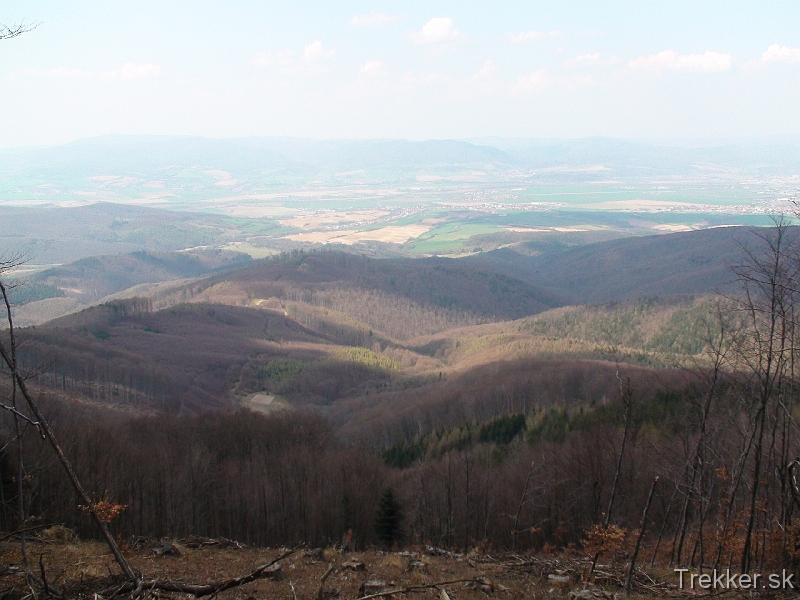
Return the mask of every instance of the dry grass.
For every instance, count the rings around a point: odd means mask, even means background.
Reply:
[[[376,210],[360,210],[362,211],[342,212],[326,212],[311,214],[299,215],[295,217],[278,220],[283,225],[305,229],[313,229],[325,225],[345,223],[371,223],[390,214],[388,211]]]
[[[289,403],[273,395],[262,393],[256,393],[240,400],[240,404],[244,407],[257,412],[268,415],[276,412],[290,408]]]
[[[543,590],[540,584],[527,575],[498,568],[495,564],[482,562],[475,557],[425,556],[419,547],[416,552],[386,553],[373,550],[353,553],[330,550],[313,553],[301,551],[283,561],[283,581],[262,580],[219,594],[222,599],[273,599],[293,600],[292,585],[299,600],[315,599],[320,580],[330,563],[335,567],[325,584],[326,591],[338,591],[338,598],[358,598],[360,585],[366,580],[381,580],[391,587],[420,586],[443,581],[469,580],[481,577],[488,579],[495,590],[494,594],[502,598],[530,598],[542,595]],[[125,552],[135,569],[148,578],[168,579],[191,583],[206,583],[244,575],[281,554],[281,550],[251,548],[239,550],[208,547],[188,548],[176,543],[182,556],[157,557],[150,549],[150,544],[138,549],[125,548]],[[33,542],[29,551],[36,561],[42,553],[51,584],[67,591],[69,597],[91,597],[93,593],[120,581],[119,570],[104,545],[94,542],[59,544]],[[487,593],[474,583],[456,583],[445,587],[453,600],[487,598]],[[7,542],[0,545],[0,559],[4,565],[20,565],[21,559],[18,545]],[[22,588],[24,581],[20,575],[5,575],[0,582],[0,588]],[[345,561],[361,561],[367,569],[359,572],[339,568]],[[439,590],[431,589],[415,594],[416,598],[439,598]],[[410,561],[423,561],[425,565],[409,570]]]
[[[283,576],[281,580],[264,579],[218,594],[221,600],[316,600],[321,578],[330,565],[334,569],[325,582],[323,598],[358,599],[363,581],[381,580],[388,590],[445,583],[407,594],[395,593],[391,598],[439,599],[443,587],[451,600],[539,598],[543,599],[604,600],[623,597],[622,582],[624,563],[615,568],[599,564],[595,582],[585,581],[588,570],[588,560],[577,556],[531,555],[488,555],[473,551],[465,555],[439,551],[431,553],[429,547],[413,546],[402,552],[384,552],[373,549],[363,552],[346,552],[336,549],[300,550],[281,562]],[[133,548],[123,544],[123,550],[135,570],[147,580],[168,580],[194,584],[203,584],[242,576],[286,553],[285,549],[199,547],[191,548],[175,542],[181,556],[156,556],[151,549],[158,542],[152,541]],[[107,548],[98,542],[59,543],[33,540],[29,545],[33,563],[43,554],[49,582],[71,598],[94,598],[96,592],[122,583],[123,579]],[[674,597],[680,595],[667,572],[655,575],[638,575],[631,598]],[[1,565],[21,565],[21,558],[18,543],[0,542]],[[24,578],[19,574],[0,576],[0,592],[5,598],[13,590],[24,591]],[[192,596],[160,592],[146,597],[190,600]],[[362,571],[355,571],[342,566],[348,562],[362,562],[366,568]]]
[[[379,229],[366,231],[349,230],[301,233],[288,235],[285,238],[297,241],[324,243],[339,243],[347,245],[351,245],[361,241],[375,241],[401,244],[418,237],[431,229],[433,224],[421,223],[399,226],[387,226]]]

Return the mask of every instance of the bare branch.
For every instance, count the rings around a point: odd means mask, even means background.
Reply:
[[[330,563],[327,570],[321,578],[319,587],[316,596],[316,600],[323,600],[324,592],[324,585],[326,580],[330,575],[333,572],[334,568],[332,563]]]
[[[13,537],[20,534],[33,531],[37,531],[42,529],[46,529],[54,526],[54,524],[50,523],[48,524],[42,524],[18,529],[10,533],[0,536],[0,542],[4,541]]]
[[[120,587],[102,591],[100,595],[110,598],[120,594],[131,592],[135,596],[137,592],[144,589],[189,594],[197,598],[219,594],[229,589],[242,586],[262,578],[269,576],[269,568],[295,553],[303,546],[299,544],[268,563],[261,565],[245,576],[206,584],[189,584],[175,581],[163,580],[141,581],[137,583],[130,581]]]
[[[0,403],[0,409],[8,411],[35,427],[41,436],[44,437],[41,427],[39,422],[33,420],[12,406],[7,405]]]
[[[5,253],[0,256],[0,275],[3,275],[12,270],[29,262],[31,259],[22,253],[15,253],[7,254]],[[4,26],[0,25],[0,29]]]
[[[37,22],[32,24],[25,24],[24,20],[17,25],[7,26],[0,23],[0,40],[14,38],[31,31],[37,28],[41,24]]]
[[[122,553],[118,545],[110,533],[105,523],[98,513],[93,503],[84,489],[48,423],[44,418],[37,404],[29,393],[24,379],[19,372],[16,353],[16,341],[13,324],[12,313],[6,288],[0,279],[0,293],[5,304],[6,314],[9,325],[9,350],[0,342],[0,356],[11,372],[13,401],[11,405],[15,405],[16,391],[19,390],[28,406],[38,421],[40,430],[53,448],[73,487],[88,509],[119,566],[127,578],[132,582],[140,584],[141,580]],[[17,436],[20,440],[18,417],[15,413],[15,419],[17,426]],[[26,558],[23,534],[23,557]],[[19,480],[21,486],[22,476],[21,466]],[[30,574],[30,569],[26,563],[26,570]],[[22,502],[22,494],[20,489],[19,497]],[[19,451],[20,461],[23,454]]]
[[[369,600],[376,598],[391,596],[395,594],[407,594],[428,589],[433,589],[440,588],[447,585],[451,585],[459,583],[472,583],[477,581],[476,577],[469,579],[463,579],[446,581],[414,586],[410,586],[403,588],[396,588],[373,594],[360,597],[358,600]]]

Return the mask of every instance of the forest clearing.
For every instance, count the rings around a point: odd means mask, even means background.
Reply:
[[[357,552],[334,548],[299,548],[270,568],[265,575],[251,582],[238,585],[213,595],[222,599],[311,600],[335,598],[352,599],[371,597],[470,600],[478,599],[569,598],[580,600],[609,600],[625,593],[627,563],[620,553],[615,564],[599,562],[591,576],[592,558],[575,551],[568,553],[497,553],[473,549],[466,553],[451,552],[438,547],[412,544],[400,551],[369,550]],[[227,581],[250,574],[260,566],[288,553],[291,549],[251,548],[230,540],[192,537],[179,540],[133,539],[121,546],[134,569],[155,581],[171,581],[195,584]],[[106,547],[98,542],[79,542],[69,538],[67,529],[55,527],[30,540],[30,550],[33,556],[40,556],[50,584],[68,598],[112,597],[109,592],[125,583]],[[678,577],[670,569],[650,567],[632,576],[630,594],[631,598],[666,598],[693,595],[691,590],[680,590]],[[24,594],[24,579],[8,565],[0,578],[1,597],[11,599]],[[0,559],[4,565],[20,564],[19,546],[6,540],[0,547]],[[161,590],[154,596],[158,598],[185,598],[186,594]]]

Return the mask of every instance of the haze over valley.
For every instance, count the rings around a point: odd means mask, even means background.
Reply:
[[[767,2],[759,8],[725,5],[628,6],[625,12],[607,2],[489,7],[147,2],[134,8],[93,1],[70,10],[46,0],[0,8],[0,596],[4,599],[360,599],[416,594],[437,599],[675,597],[716,571],[770,580],[769,573],[800,577],[800,122],[791,98],[800,90],[797,8]]]

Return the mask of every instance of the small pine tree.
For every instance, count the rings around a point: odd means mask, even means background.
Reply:
[[[395,495],[393,488],[390,486],[385,488],[380,499],[375,522],[375,530],[378,541],[388,547],[390,547],[400,539],[400,528],[402,521],[402,508]]]

